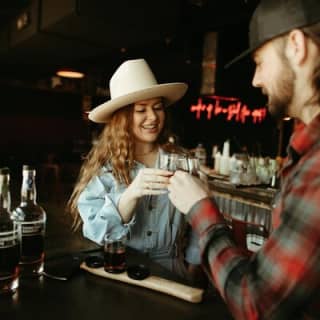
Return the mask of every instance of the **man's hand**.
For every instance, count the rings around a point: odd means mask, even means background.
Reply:
[[[195,203],[204,198],[208,197],[211,194],[206,184],[199,179],[185,172],[180,171],[176,171],[174,175],[170,178],[170,182],[168,187],[169,193],[169,197],[174,206],[183,213],[187,213]]]

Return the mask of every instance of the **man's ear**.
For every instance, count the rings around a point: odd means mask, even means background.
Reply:
[[[308,41],[306,36],[305,35],[301,30],[295,29],[290,32],[287,39],[286,49],[285,51],[286,55],[290,62],[294,65],[301,65],[306,59],[308,51],[307,41]]]

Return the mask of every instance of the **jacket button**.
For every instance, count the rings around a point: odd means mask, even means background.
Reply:
[[[151,236],[152,235],[152,231],[147,231],[147,236]]]

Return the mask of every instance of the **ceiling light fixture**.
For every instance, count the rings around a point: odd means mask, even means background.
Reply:
[[[63,68],[65,69],[60,69],[56,72],[56,76],[57,75],[61,77],[70,78],[79,79],[84,77],[85,76],[84,73],[71,69]]]

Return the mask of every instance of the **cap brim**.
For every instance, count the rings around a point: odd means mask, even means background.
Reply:
[[[158,97],[162,97],[166,100],[164,102],[166,107],[172,104],[182,98],[187,91],[188,85],[184,83],[170,83],[168,84],[161,84],[155,85],[145,89],[127,94],[110,100],[100,105],[95,108],[89,113],[88,117],[91,121],[99,123],[105,123],[109,120],[111,115],[117,110],[121,108],[141,100],[150,99]]]
[[[250,48],[248,49],[241,53],[241,54],[230,61],[224,66],[224,69],[227,69],[234,64],[239,61],[243,59],[253,52],[256,49],[252,49]]]

